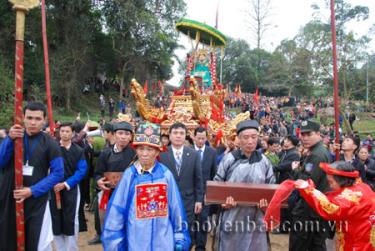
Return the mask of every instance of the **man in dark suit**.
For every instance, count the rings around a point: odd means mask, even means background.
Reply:
[[[292,170],[292,163],[295,161],[300,161],[300,155],[296,147],[299,143],[299,139],[297,137],[290,135],[285,137],[283,144],[283,151],[279,155],[280,161],[278,165],[274,166],[274,172],[277,178],[277,183],[279,184],[288,179],[293,179]],[[282,233],[288,233],[288,228],[287,224],[289,224],[291,219],[290,208],[282,208],[280,213],[281,219],[279,231]]]
[[[211,147],[205,144],[207,141],[207,130],[201,127],[197,127],[194,132],[194,147],[200,158],[203,178],[203,190],[205,194],[206,188],[206,182],[213,179],[216,174],[216,159],[217,155],[215,150]],[[195,233],[196,246],[194,250],[205,250],[206,243],[207,239],[207,232],[209,229],[208,218],[210,211],[210,206],[204,205],[201,213],[196,217],[199,222],[199,227]]]
[[[299,161],[300,159],[300,155],[297,149],[296,148],[299,142],[298,138],[294,136],[290,135],[289,135],[284,139],[283,144],[283,150],[279,155],[280,161],[278,165],[274,166],[274,170],[277,174],[278,180],[277,178],[277,183],[280,183],[288,179],[292,179],[292,162],[295,161]]]
[[[171,144],[168,148],[168,151],[160,154],[160,162],[169,168],[173,174],[178,186],[185,208],[187,216],[190,233],[193,240],[192,228],[196,214],[200,213],[202,209],[203,193],[203,186],[201,164],[200,157],[196,151],[188,147],[184,146],[187,130],[184,124],[177,122],[170,127],[169,134]]]

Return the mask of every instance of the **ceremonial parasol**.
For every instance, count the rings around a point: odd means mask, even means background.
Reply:
[[[222,80],[222,62],[224,54],[224,48],[226,45],[226,39],[225,35],[215,28],[206,24],[193,20],[182,18],[176,24],[176,29],[180,32],[188,36],[190,41],[193,48],[194,53],[196,53],[200,43],[204,45],[208,45],[213,53],[214,55],[215,48],[221,48],[220,83]],[[211,73],[216,79],[216,67],[215,58],[213,58],[211,63],[212,63]],[[190,55],[187,59],[188,62],[187,73],[186,75],[190,75],[190,71],[195,63],[190,61]],[[193,44],[193,40],[195,40],[195,47]],[[215,79],[213,79],[213,82],[216,82]]]
[[[218,30],[206,24],[196,21],[183,18],[179,20],[176,24],[176,29],[181,32],[193,39],[195,39],[197,43],[201,43],[212,46],[222,47],[226,46],[226,37]]]

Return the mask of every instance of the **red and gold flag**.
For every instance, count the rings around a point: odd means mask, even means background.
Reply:
[[[148,90],[148,80],[146,80],[144,84],[143,90],[144,88],[144,94],[148,95],[147,94]]]

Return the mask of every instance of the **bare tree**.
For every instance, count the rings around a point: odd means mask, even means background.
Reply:
[[[256,48],[259,49],[261,48],[261,44],[265,34],[272,26],[272,25],[269,19],[271,15],[272,6],[271,5],[271,0],[247,0],[248,6],[246,13],[246,21],[248,28],[251,33],[250,37],[251,37],[250,41],[255,41],[257,46]]]
[[[255,40],[257,52],[256,79],[258,85],[261,79],[260,70],[262,61],[261,56],[261,52],[260,52],[263,40],[266,32],[271,28],[272,28],[272,24],[269,19],[271,15],[271,11],[272,9],[271,4],[271,0],[247,0],[246,17],[246,23],[248,28],[250,32],[250,42],[254,42]]]

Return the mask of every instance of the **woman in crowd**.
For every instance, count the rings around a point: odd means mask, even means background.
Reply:
[[[368,146],[366,145],[362,145],[359,150],[358,155],[357,153],[358,158],[363,165],[364,165],[366,173],[367,183],[371,186],[374,191],[375,189],[375,160],[370,158],[369,153]]]

